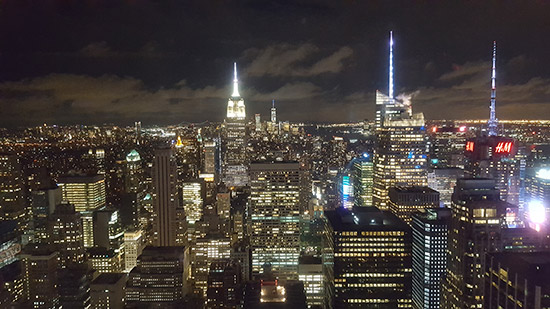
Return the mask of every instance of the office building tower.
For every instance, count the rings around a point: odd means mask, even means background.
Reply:
[[[271,117],[270,116],[271,123],[275,125],[277,122],[276,110],[275,105],[275,100],[272,100],[271,115],[270,113]]]
[[[92,211],[106,205],[105,204],[106,200],[105,180],[103,175],[69,175],[67,176],[59,177],[58,184],[62,191],[62,200],[75,206],[75,210],[79,212]]]
[[[231,199],[230,192],[218,192],[216,195],[216,208],[218,215],[220,218],[225,219],[230,219],[231,205]]]
[[[428,187],[403,187],[399,186],[397,187],[391,187],[389,191],[389,209],[397,216],[406,223],[410,224],[412,220],[412,215],[417,212],[427,208],[434,208],[439,207],[439,193],[436,191]]]
[[[174,305],[184,297],[186,293],[186,282],[188,278],[189,265],[187,248],[181,246],[165,247],[161,247],[147,246],[138,259],[137,266],[130,272],[126,287],[126,305],[153,306],[168,307]]]
[[[181,189],[181,195],[182,205],[184,209],[187,222],[190,224],[194,224],[196,221],[200,220],[203,214],[204,187],[204,183],[197,181],[186,181],[180,183]]]
[[[0,284],[0,307],[5,307],[10,308],[9,305],[15,304],[19,302],[23,302],[25,298],[24,283],[25,278],[22,272],[21,261],[16,261],[9,264],[0,267],[0,278],[2,278],[2,284]]]
[[[412,225],[413,240],[412,247],[412,292],[413,308],[417,309],[430,308],[440,308],[441,300],[442,281],[445,275],[447,263],[447,252],[448,230],[451,217],[451,210],[448,208],[433,208],[417,213],[413,214]]]
[[[241,268],[239,263],[234,260],[228,259],[219,259],[213,261],[210,265],[208,277],[208,283],[206,297],[206,308],[237,308],[241,304],[243,288],[243,282],[241,276]]]
[[[321,308],[324,304],[324,294],[325,278],[323,270],[323,266],[321,257],[304,255],[299,258],[298,273],[299,281],[303,282],[308,308],[315,306]]]
[[[122,253],[124,246],[124,231],[118,209],[104,207],[93,212],[93,232],[94,246],[114,250],[115,253]]]
[[[352,208],[354,204],[354,188],[352,182],[352,176],[348,173],[346,173],[338,179],[340,183],[338,185],[339,201],[338,205],[339,205],[345,208]]]
[[[354,202],[354,206],[362,207],[366,207],[373,206],[373,168],[372,155],[365,153],[360,157],[356,158],[352,161],[352,176],[353,182]]]
[[[83,239],[84,247],[86,248],[90,248],[94,246],[94,224],[93,220],[94,216],[94,212],[92,211],[83,211],[85,212],[80,212],[81,216],[83,232]]]
[[[62,269],[73,264],[78,264],[84,262],[85,256],[85,250],[83,242],[83,231],[80,213],[76,212],[73,204],[60,204],[56,206],[54,213],[51,216],[49,233],[52,244],[59,253],[59,265]]]
[[[471,134],[466,126],[461,126],[457,127],[453,125],[446,126],[448,125],[432,126],[427,130],[429,150],[429,164],[431,168],[439,169],[458,168],[464,169],[464,149],[466,144],[466,140]]]
[[[11,220],[15,220],[18,222],[20,231],[25,229],[28,222],[27,206],[25,200],[25,192],[24,181],[20,163],[18,158],[15,154],[0,153],[0,221]]]
[[[515,207],[499,199],[500,192],[495,186],[495,180],[478,178],[479,179],[459,179],[455,188],[451,204],[452,216],[449,231],[448,263],[443,292],[442,308],[481,308],[483,303],[483,272],[485,253],[497,251],[500,247],[501,232],[507,208]]]
[[[278,162],[274,163],[255,163],[250,165],[251,188],[249,212],[250,220],[250,245],[252,252],[252,269],[254,274],[263,273],[263,268],[269,265],[277,278],[281,279],[297,279],[297,269],[300,246],[300,226],[301,210],[305,209],[305,205],[300,205],[302,191],[300,187],[303,183],[303,172],[298,162]]]
[[[153,165],[153,185],[154,189],[153,200],[153,236],[155,244],[161,246],[176,246],[176,235],[178,232],[178,219],[177,215],[179,203],[179,197],[177,189],[177,168],[175,159],[172,153],[171,149],[156,149]]]
[[[121,254],[116,252],[112,249],[108,249],[104,247],[94,247],[87,250],[87,257],[88,263],[90,267],[99,273],[117,273],[122,272],[122,263]]]
[[[499,190],[501,199],[515,205],[519,204],[520,171],[521,161],[516,158],[517,150],[516,142],[512,139],[498,136],[481,136],[476,138],[468,140],[466,146],[466,161],[465,174],[469,177],[494,179],[496,186]]]
[[[140,143],[142,128],[141,121],[136,121],[134,125],[135,126],[134,130],[135,130],[135,141],[138,145]]]
[[[210,266],[213,261],[219,259],[225,259],[230,258],[231,250],[231,243],[229,238],[221,234],[209,234],[204,237],[199,238],[196,240],[196,244],[192,250],[192,276],[194,280],[196,288],[205,296],[207,291],[208,283],[208,275],[210,270]]]
[[[145,241],[141,230],[137,230],[133,231],[125,231],[124,236],[124,260],[125,260],[124,264],[126,273],[130,272],[137,264],[137,259],[139,255],[141,255],[143,249],[145,244]]]
[[[127,275],[122,273],[102,273],[91,282],[90,288],[91,308],[98,309],[123,308],[125,303],[125,294],[127,278]]]
[[[58,281],[59,303],[61,308],[68,308],[83,309],[90,308],[90,284],[93,278],[94,271],[85,264],[75,264],[65,268],[58,270]]]
[[[228,101],[226,118],[224,124],[224,134],[222,147],[223,159],[222,174],[222,179],[225,184],[229,186],[245,186],[248,182],[248,160],[246,150],[246,117],[244,99],[239,95],[236,62],[234,66],[233,92]]]
[[[58,253],[46,247],[33,247],[27,246],[26,251],[21,253],[19,257],[22,267],[22,273],[24,277],[24,294],[26,300],[28,300],[32,308],[55,308],[59,306],[58,280],[57,276],[58,260]]]
[[[89,149],[88,153],[86,157],[92,160],[93,163],[96,171],[98,172],[96,173],[104,176],[106,172],[105,167],[105,150],[101,148],[96,148],[98,149]]]
[[[550,212],[550,168],[539,168],[534,170],[527,174],[525,183],[527,199],[527,203],[534,202],[540,203],[545,206],[546,212]]]
[[[56,186],[50,188],[31,191],[31,222],[34,232],[34,241],[40,243],[49,243],[48,223],[50,217],[53,213],[57,205],[61,204],[62,199],[61,188]]]
[[[374,173],[373,196],[373,205],[384,210],[388,209],[388,191],[391,186],[427,186],[427,140],[423,113],[413,114],[410,97],[403,96],[394,98],[393,55],[393,33],[390,31],[389,54],[389,90],[387,96],[378,91],[376,93],[376,110],[375,125],[376,145],[374,153]]]
[[[326,267],[326,306],[334,308],[363,308],[367,307],[386,308],[411,308],[411,276],[412,270],[411,251],[412,237],[410,227],[391,212],[381,211],[374,207],[356,207],[351,210],[340,208],[330,211],[324,211],[327,219],[325,246],[323,256],[323,263]]]
[[[140,154],[133,148],[126,156],[124,174],[124,193],[121,199],[121,205],[122,216],[127,218],[123,220],[124,225],[130,225],[137,228],[139,225],[139,219],[143,210],[142,201],[146,193],[145,175]]]
[[[450,208],[451,204],[451,199],[457,180],[464,177],[464,171],[459,168],[437,168],[431,169],[428,173],[428,187],[440,193],[440,206]]]
[[[261,115],[259,114],[255,114],[255,131],[257,132],[261,132],[262,128],[261,119]]]
[[[216,162],[217,154],[217,146],[216,141],[207,141],[203,143],[203,147],[202,152],[203,150],[202,161],[202,174],[208,174],[217,175],[217,166]]]
[[[21,251],[21,243],[20,234],[18,230],[18,226],[16,221],[11,220],[9,221],[2,221],[0,224],[0,301],[0,307],[8,305],[24,299],[24,278],[21,267],[21,262],[18,258],[18,255]]]
[[[377,143],[374,156],[374,176],[373,199],[374,206],[384,209],[389,209],[388,198],[389,188],[397,186],[427,186],[427,175],[426,142],[424,124],[424,119],[422,114],[415,114],[411,119],[399,119],[388,120],[384,122],[384,126],[378,130],[377,139]]]
[[[251,276],[251,252],[250,248],[242,239],[233,244],[231,251],[231,259],[237,261],[241,267],[242,277],[242,281],[246,281],[250,280]]]
[[[485,268],[485,290],[483,308],[491,309],[496,308],[526,308],[541,309],[550,307],[550,257],[548,252],[508,253],[487,253]]]

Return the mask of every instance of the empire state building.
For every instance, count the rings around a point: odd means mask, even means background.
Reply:
[[[244,99],[240,96],[238,87],[237,68],[236,63],[234,63],[234,69],[233,92],[228,100],[227,107],[227,114],[224,123],[224,132],[222,148],[223,158],[222,179],[225,184],[229,186],[244,186],[248,184],[248,161],[246,153],[246,117]]]

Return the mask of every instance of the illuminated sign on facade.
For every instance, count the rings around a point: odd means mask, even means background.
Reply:
[[[510,153],[512,149],[513,143],[514,142],[499,142],[495,148],[495,153]]]
[[[468,141],[466,145],[466,151],[468,151],[473,152],[474,150],[474,145],[475,145],[473,141]]]
[[[15,240],[11,240],[4,243],[0,245],[0,268],[1,268],[15,261],[16,259],[16,255],[21,252],[21,245],[17,242]]]

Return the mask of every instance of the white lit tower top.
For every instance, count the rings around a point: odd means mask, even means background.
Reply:
[[[488,136],[498,136],[498,120],[496,117],[496,41],[494,41],[493,48],[492,66],[491,79],[491,89],[490,112],[490,117],[488,121]]]
[[[272,123],[276,123],[276,114],[275,101],[273,98],[272,102],[271,115],[271,121]]]
[[[245,110],[244,99],[240,96],[238,88],[237,65],[235,61],[234,66],[233,92],[231,96],[228,100],[227,111],[227,118],[232,119],[244,119],[246,116]]]

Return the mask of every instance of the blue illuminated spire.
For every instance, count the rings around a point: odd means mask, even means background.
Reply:
[[[390,39],[389,46],[390,44],[389,53],[389,87],[388,96],[390,99],[394,99],[394,91],[393,62],[393,31],[390,31]]]

